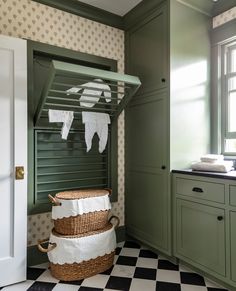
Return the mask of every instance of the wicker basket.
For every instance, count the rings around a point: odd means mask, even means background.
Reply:
[[[79,263],[64,263],[62,264],[50,262],[50,269],[52,276],[59,280],[68,281],[74,281],[83,279],[105,271],[110,268],[113,264],[115,253],[115,249],[110,252],[92,259],[82,261]],[[72,236],[63,236],[55,232],[55,230],[52,231],[53,235],[63,239],[67,238],[71,239],[75,238],[75,239],[98,234],[103,232],[109,231],[113,227],[111,223],[108,223],[104,229],[95,231],[89,233]],[[42,240],[38,242],[38,249],[42,252],[46,253],[53,252],[53,250],[57,248],[57,243],[50,243],[50,239],[45,239],[47,240]],[[119,218],[112,216],[109,221],[115,217],[117,221],[115,228],[117,228],[119,224]],[[40,244],[49,242],[48,248],[45,248]]]
[[[104,228],[107,223],[108,219],[109,211],[111,209],[104,209],[81,214],[75,215],[70,214],[69,217],[65,217],[54,219],[53,218],[55,230],[58,233],[65,235],[75,235],[86,232],[97,230]],[[100,197],[99,199],[106,199],[109,201],[108,193],[109,195],[112,191],[108,189],[104,189],[102,190],[84,190],[68,191],[57,193],[53,198],[50,194],[49,197],[50,200],[53,204],[53,210],[55,209],[54,207],[64,207],[65,201],[71,200],[78,200],[82,199]]]

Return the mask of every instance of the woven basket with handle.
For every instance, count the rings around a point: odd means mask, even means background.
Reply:
[[[108,221],[109,209],[106,210],[96,211],[74,216],[60,218],[58,219],[54,219],[54,227],[56,232],[65,235],[75,235],[100,229],[104,228]],[[110,189],[95,190],[91,189],[92,190],[82,190],[68,191],[57,193],[54,198],[50,195],[48,195],[49,198],[54,207],[61,207],[63,200],[70,200],[81,199],[105,196],[112,193]]]
[[[105,271],[110,268],[113,264],[115,253],[115,249],[114,251],[92,259],[78,263],[74,263],[70,264],[67,263],[63,264],[55,264],[50,261],[50,270],[52,275],[59,280],[67,281],[71,281],[80,280],[94,275]],[[53,229],[53,234],[58,237],[67,238],[80,238],[86,236],[94,235],[111,229],[112,227],[111,220],[115,219],[116,221],[115,230],[119,225],[119,217],[113,216],[109,219],[109,223],[107,223],[106,227],[101,230],[94,231],[87,233],[77,235],[73,236],[63,236],[57,233]],[[57,243],[50,243],[48,239],[38,241],[38,249],[44,253],[48,253],[52,251],[57,247]],[[49,242],[47,249],[43,247],[42,244],[48,242]]]

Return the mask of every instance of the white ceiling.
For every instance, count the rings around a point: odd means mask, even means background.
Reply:
[[[123,16],[133,8],[139,3],[143,0],[79,0],[77,1],[82,2],[96,7],[110,12],[116,14],[120,16]]]

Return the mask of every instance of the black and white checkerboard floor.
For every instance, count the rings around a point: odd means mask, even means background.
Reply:
[[[60,281],[52,277],[48,268],[48,264],[44,264],[30,268],[28,268],[27,277],[27,281],[18,284],[5,287],[0,291],[51,291],[101,291],[105,290],[140,291],[228,291],[218,286],[214,283],[185,267],[180,265],[174,265],[162,256],[158,256],[149,250],[140,246],[136,243],[128,241],[124,243],[119,243],[116,250],[115,265],[110,269],[104,273],[82,280],[68,283]]]

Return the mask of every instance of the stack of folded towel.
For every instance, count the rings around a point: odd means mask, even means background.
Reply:
[[[224,161],[224,159],[223,155],[220,155],[208,154],[201,157],[200,162],[193,163],[191,167],[193,170],[200,171],[219,172],[225,172],[225,173],[230,171],[233,170],[233,161]]]

